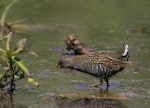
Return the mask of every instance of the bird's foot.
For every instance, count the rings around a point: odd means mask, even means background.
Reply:
[[[101,83],[97,83],[89,85],[89,87],[97,87],[103,84]]]

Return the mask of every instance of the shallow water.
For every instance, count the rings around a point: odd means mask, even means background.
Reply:
[[[16,40],[24,37],[28,39],[27,46],[31,51],[35,51],[39,57],[34,57],[31,55],[23,55],[22,58],[24,58],[27,65],[35,78],[39,81],[40,85],[39,87],[34,87],[33,85],[27,84],[23,81],[17,83],[18,86],[14,96],[14,107],[27,108],[67,108],[71,107],[84,108],[111,108],[149,108],[150,104],[150,72],[149,66],[150,62],[149,56],[150,50],[150,27],[141,32],[141,29],[150,25],[150,0],[128,0],[124,1],[114,0],[79,0],[40,0],[32,0],[18,1],[18,2],[12,7],[7,16],[7,21],[13,21],[25,18],[29,18],[24,22],[22,22],[18,28],[16,26]],[[56,70],[57,62],[65,48],[64,37],[72,34],[77,34],[80,41],[84,43],[88,48],[96,50],[116,50],[121,47],[122,44],[125,39],[129,40],[130,59],[134,65],[126,68],[126,69],[110,79],[110,86],[109,93],[114,95],[117,94],[123,98],[117,99],[111,95],[112,100],[102,99],[94,99],[88,96],[102,96],[99,94],[100,88],[105,90],[106,85],[105,83],[101,86],[97,88],[88,87],[89,84],[97,83],[99,79],[83,73],[66,69]],[[5,2],[0,1],[5,6],[10,0],[5,0]],[[60,96],[60,99],[56,99]]]

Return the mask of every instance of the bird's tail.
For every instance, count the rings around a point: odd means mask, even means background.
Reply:
[[[123,61],[122,63],[127,66],[133,65],[134,64],[130,61]]]
[[[128,54],[128,50],[129,52],[128,47],[129,49],[128,40],[125,40],[124,46],[123,47],[123,51],[122,56],[127,56]]]

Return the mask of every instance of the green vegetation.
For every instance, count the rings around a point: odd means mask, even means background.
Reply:
[[[6,36],[5,37],[0,39],[0,40],[2,44],[5,40],[5,46],[4,48],[0,48],[0,57],[1,61],[5,62],[5,65],[7,66],[3,66],[1,67],[5,67],[6,72],[4,73],[0,73],[0,87],[1,89],[7,86],[9,92],[13,92],[13,89],[14,91],[16,85],[15,82],[19,80],[24,78],[28,80],[27,81],[32,83],[36,85],[37,86],[38,86],[38,82],[36,82],[32,77],[31,79],[30,74],[28,70],[23,61],[19,58],[17,56],[23,52],[24,52],[24,48],[26,40],[27,39],[23,39],[19,40],[18,45],[17,43],[16,49],[15,47],[12,51],[10,48],[10,41],[12,37],[12,32],[10,33]]]
[[[28,82],[32,83],[37,86],[39,85],[38,82],[33,79],[30,74],[27,67],[26,66],[23,61],[23,60],[18,57],[18,55],[22,54],[23,52],[27,52],[24,49],[26,41],[26,39],[25,38],[18,41],[18,42],[15,48],[12,48],[10,47],[15,45],[11,45],[10,42],[11,41],[14,34],[12,33],[14,32],[9,32],[5,37],[6,32],[4,31],[5,25],[5,18],[7,13],[10,8],[17,0],[13,0],[5,9],[2,15],[1,20],[1,24],[0,22],[1,27],[0,36],[0,60],[1,64],[0,75],[0,90],[3,91],[10,93],[13,93],[16,87],[16,81],[18,81],[22,79],[26,79]],[[3,71],[4,69],[4,73]]]

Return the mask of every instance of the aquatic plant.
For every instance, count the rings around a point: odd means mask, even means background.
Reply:
[[[22,79],[26,79],[28,82],[32,83],[37,86],[39,85],[38,82],[33,79],[30,74],[28,69],[24,63],[23,60],[18,57],[18,55],[22,54],[24,51],[25,53],[24,49],[26,41],[26,39],[25,38],[18,41],[18,42],[15,48],[14,49],[12,48],[11,50],[10,45],[10,41],[12,37],[12,32],[10,33],[6,36],[0,39],[0,44],[2,44],[0,47],[0,61],[4,63],[2,65],[1,67],[6,71],[4,72],[0,72],[0,88],[1,90],[5,90],[11,93],[13,93],[13,91],[14,91],[16,87],[16,83],[15,82]],[[4,46],[3,49],[1,46]]]
[[[0,21],[1,32],[0,35],[1,33],[0,37],[3,37],[4,32],[4,28],[6,24],[5,23],[6,16],[9,10],[13,5],[13,4],[17,2],[17,0],[13,0],[8,4],[9,5],[5,7],[7,8],[5,8],[3,13],[2,13]]]
[[[38,82],[33,79],[30,74],[28,69],[24,63],[23,60],[18,57],[18,55],[22,54],[23,52],[27,52],[24,50],[25,44],[27,39],[24,38],[24,39],[19,40],[15,48],[12,48],[12,46],[15,46],[10,44],[11,38],[12,40],[13,32],[11,30],[7,30],[10,32],[5,32],[5,27],[7,23],[5,22],[6,16],[6,15],[11,7],[17,0],[12,0],[9,5],[5,8],[3,13],[2,14],[0,21],[0,28],[1,26],[0,33],[0,60],[1,64],[0,79],[0,91],[4,91],[8,93],[13,93],[16,87],[16,81],[23,79],[25,79],[29,82],[32,83],[37,86],[39,85]],[[7,34],[7,35],[4,34],[8,33]]]

